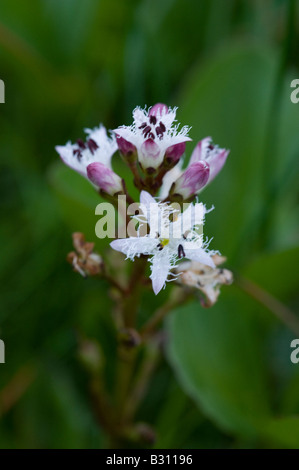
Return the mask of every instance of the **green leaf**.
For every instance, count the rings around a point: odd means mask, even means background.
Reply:
[[[299,448],[299,415],[295,416],[285,417],[274,419],[268,422],[263,431],[265,436],[265,440],[276,443],[280,446],[288,448],[297,449]]]
[[[252,303],[243,293],[236,291],[231,286],[226,294],[222,295],[221,302],[208,310],[202,308],[199,303],[193,303],[178,309],[172,313],[167,324],[169,330],[170,340],[168,350],[168,357],[185,391],[190,394],[205,414],[218,424],[222,428],[227,431],[240,433],[246,435],[255,435],[263,423],[267,421],[270,413],[270,402],[268,394],[263,351],[264,329],[257,316],[252,314]]]
[[[257,222],[254,216],[260,208],[263,188],[262,172],[268,116],[270,107],[271,94],[276,70],[276,60],[269,50],[248,45],[231,47],[222,51],[204,64],[197,67],[183,89],[179,98],[181,105],[178,115],[179,122],[192,124],[191,136],[194,141],[186,148],[191,152],[194,145],[205,136],[212,136],[215,143],[232,151],[222,172],[199,197],[210,206],[214,205],[216,210],[207,217],[206,230],[213,235],[217,247],[230,258],[233,254],[240,259],[240,244],[244,245],[250,241],[252,226],[248,228],[250,221]]]

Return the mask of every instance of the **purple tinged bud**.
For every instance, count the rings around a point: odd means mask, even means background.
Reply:
[[[182,196],[185,201],[199,192],[198,191],[204,187],[207,183],[209,178],[210,170],[209,164],[204,161],[200,161],[190,165],[184,172],[175,182],[173,189],[171,191],[172,194],[177,194]]]
[[[210,167],[210,173],[208,182],[211,182],[215,177],[219,173],[223,167],[229,154],[229,150],[219,148],[218,146],[213,145],[211,137],[206,138],[201,140],[196,146],[191,156],[190,163],[189,165],[193,165],[195,163],[200,161],[204,161],[208,163]]]
[[[90,181],[97,186],[104,192],[112,196],[113,196],[117,193],[122,193],[123,191],[122,181],[120,177],[110,169],[103,164],[99,162],[95,162],[87,165],[87,175]]]
[[[167,148],[165,155],[166,163],[174,165],[176,164],[184,153],[185,151],[186,145],[185,141],[180,143],[176,144]]]
[[[209,182],[213,180],[223,167],[226,161],[227,157],[229,153],[229,150],[227,150],[223,149],[223,150],[213,157],[215,158],[211,158],[209,162],[210,166],[210,173]]]
[[[156,116],[154,117],[160,116],[160,117],[164,115],[168,112],[168,107],[164,104],[160,103],[156,103],[149,111],[149,116]]]
[[[136,153],[136,148],[133,144],[122,137],[118,135],[116,135],[116,139],[118,147],[120,152],[124,157],[128,157]]]
[[[150,139],[147,139],[141,146],[139,154],[139,161],[143,169],[146,169],[150,167],[155,169],[159,167],[161,163],[161,153],[159,145],[156,144],[154,140]]]
[[[211,137],[207,137],[198,142],[194,149],[190,159],[190,164],[203,160],[205,160],[206,156],[206,151],[211,141]]]

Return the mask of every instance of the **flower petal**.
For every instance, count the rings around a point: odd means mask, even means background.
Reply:
[[[226,161],[227,157],[229,153],[229,150],[227,150],[223,149],[222,151],[217,154],[214,158],[211,158],[209,162],[210,166],[210,174],[208,182],[209,183],[214,179],[221,170],[223,167]]]
[[[163,179],[163,181],[159,194],[160,199],[166,199],[168,195],[173,183],[183,174],[182,165],[183,163],[181,159],[178,164],[173,168],[166,173]]]
[[[135,256],[139,257],[140,254],[149,255],[153,254],[153,250],[157,247],[157,240],[149,237],[129,237],[131,238],[120,239],[112,241],[109,245],[115,250],[124,253],[127,257],[133,260]]]
[[[184,247],[186,258],[190,259],[194,261],[197,261],[205,265],[215,268],[215,264],[211,256],[202,248],[196,248],[192,249],[186,248]]]
[[[150,277],[152,280],[153,292],[157,295],[164,286],[170,271],[172,268],[171,256],[165,251],[165,254],[162,254],[162,252],[157,253],[152,259],[151,273]]]
[[[142,190],[140,194],[140,203],[144,204],[147,207],[151,206],[149,205],[152,204],[158,204],[154,197],[150,195],[147,191],[143,190]]]
[[[207,137],[198,142],[198,143],[195,147],[190,159],[189,165],[190,165],[201,160],[205,160],[206,156],[206,152],[209,145],[211,141],[211,137]]]
[[[108,137],[107,132],[104,126],[101,123],[100,126],[93,129],[85,129],[87,136],[86,142],[79,138],[76,143],[72,144],[70,141],[64,146],[56,146],[55,149],[59,154],[64,163],[83,176],[87,178],[87,166],[92,163],[99,162],[111,169],[111,159],[117,148],[115,137]]]
[[[155,141],[151,139],[147,139],[147,140],[143,142],[139,150],[138,154],[140,163],[143,169],[153,168],[154,170],[159,167],[163,160],[164,153],[163,155],[160,148]]]
[[[205,211],[206,213],[205,206],[201,203],[194,204],[190,204],[183,212],[179,213],[176,220],[172,224],[173,238],[180,238],[187,232],[199,226],[203,225],[204,221]]]

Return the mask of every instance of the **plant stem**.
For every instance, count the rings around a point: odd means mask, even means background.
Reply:
[[[119,432],[116,421],[114,412],[109,401],[107,397],[100,377],[93,377],[90,383],[90,392],[92,400],[96,418],[99,423],[101,427],[103,427],[110,436],[116,436]]]
[[[124,411],[134,371],[138,351],[136,347],[134,348],[124,350],[120,344],[118,358],[117,383],[116,397],[118,410],[121,426],[125,426],[127,424]],[[134,264],[126,295],[123,296],[122,303],[122,315],[125,328],[135,328],[136,318],[139,302],[140,282],[143,278],[145,268],[147,261],[147,257],[141,257],[136,260]]]
[[[299,321],[295,314],[292,311],[276,298],[268,292],[250,280],[246,278],[239,276],[235,276],[235,283],[244,291],[273,313],[274,313],[279,320],[280,320],[297,335],[299,335]]]
[[[125,327],[135,328],[136,318],[139,300],[140,294],[140,282],[143,278],[147,262],[147,257],[141,257],[137,258],[134,264],[126,296],[124,296],[123,303],[123,314]]]
[[[105,279],[107,280],[109,284],[117,289],[121,294],[125,295],[127,294],[127,290],[114,278],[109,274],[107,273],[105,273],[104,278]]]
[[[128,397],[124,412],[124,418],[126,422],[132,422],[136,411],[140,403],[144,397],[146,392],[149,381],[155,368],[159,358],[158,342],[154,339],[145,346],[144,357],[143,361],[139,369],[139,371],[133,383],[130,395]]]
[[[152,317],[148,321],[141,329],[140,334],[145,341],[156,329],[165,317],[170,311],[176,307],[185,303],[188,301],[192,294],[191,290],[185,290],[181,288],[175,288],[174,292],[171,298],[166,303],[156,310]]]

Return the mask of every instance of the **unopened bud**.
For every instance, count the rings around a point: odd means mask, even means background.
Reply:
[[[158,103],[156,104],[150,108],[149,112],[149,116],[161,117],[166,114],[168,113],[168,109],[167,105],[160,103]]]
[[[171,190],[171,194],[175,195],[179,195],[185,200],[186,200],[195,195],[207,182],[209,178],[209,171],[210,173],[209,165],[205,162],[200,161],[189,166],[183,173],[175,182]]]
[[[87,165],[87,175],[90,181],[97,186],[104,192],[112,196],[118,194],[123,193],[123,187],[121,178],[115,173],[110,169],[103,164],[99,162],[95,162]]]
[[[206,138],[201,140],[196,146],[191,156],[190,165],[200,161],[204,161],[208,163],[210,167],[210,171],[208,183],[210,183],[221,170],[225,163],[230,150],[220,148],[212,143],[211,137]]]
[[[139,161],[141,166],[143,170],[150,174],[154,173],[155,171],[160,165],[162,163],[163,155],[159,146],[155,142],[155,141],[151,139],[147,139],[141,146],[139,154]]]
[[[116,140],[118,147],[119,151],[124,158],[132,160],[130,159],[134,158],[134,160],[137,156],[137,150],[135,146],[133,144],[122,137],[118,135],[116,135]]]
[[[184,153],[185,151],[186,145],[185,141],[180,143],[176,144],[167,148],[165,155],[164,162],[166,166],[171,168],[176,165],[176,164]]]

